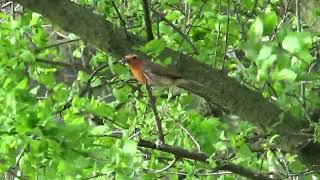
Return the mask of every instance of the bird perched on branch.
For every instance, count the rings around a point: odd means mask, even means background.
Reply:
[[[145,84],[146,82],[151,85],[158,86],[162,86],[166,87],[171,86],[177,86],[188,83],[192,83],[192,82],[198,85],[199,85],[199,83],[189,80],[184,79],[181,74],[177,72],[162,66],[140,58],[136,55],[126,55],[125,57],[125,61],[127,62],[134,77],[136,79],[142,84]]]

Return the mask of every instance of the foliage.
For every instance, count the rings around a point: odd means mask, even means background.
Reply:
[[[24,11],[21,16],[13,17],[4,12],[0,16],[0,87],[0,173],[9,176],[15,176],[19,179],[84,179],[90,177],[100,179],[109,178],[124,179],[136,177],[148,179],[164,177],[177,179],[179,173],[188,178],[211,179],[211,175],[218,179],[237,179],[236,175],[223,172],[215,176],[213,167],[230,162],[264,173],[271,172],[280,177],[291,178],[297,173],[302,176],[306,168],[295,156],[273,148],[277,135],[261,137],[262,141],[261,148],[257,150],[251,147],[252,140],[255,129],[243,119],[235,118],[220,108],[210,107],[204,100],[181,89],[153,89],[157,98],[156,105],[164,128],[166,143],[194,152],[201,151],[214,158],[209,164],[185,159],[179,160],[166,171],[154,173],[170,164],[176,158],[171,154],[139,147],[139,139],[157,142],[154,114],[148,104],[149,100],[145,88],[132,79],[128,69],[111,56],[78,39],[76,35],[66,33],[57,27],[53,27],[49,20],[34,12]],[[285,7],[281,1],[216,1],[210,0],[202,1],[188,0],[184,2],[167,0],[152,3],[151,7],[163,13],[165,18],[182,32],[177,32],[165,21],[156,16],[152,18],[153,31],[157,38],[138,49],[153,56],[156,63],[169,64],[173,61],[169,58],[164,62],[157,62],[157,56],[167,47],[185,53],[192,54],[195,59],[219,69],[226,68],[229,74],[248,87],[260,92],[264,96],[299,118],[312,120],[316,129],[314,140],[319,141],[319,93],[319,38],[307,29],[300,33],[297,21],[304,21],[293,15],[284,13]],[[144,38],[146,34],[143,24],[144,13],[141,1],[119,1],[85,0],[77,0],[79,4],[95,11],[118,26],[124,25],[121,19],[125,21],[127,30]],[[199,53],[195,53],[189,42],[196,48]],[[310,174],[303,178],[311,178]],[[237,56],[227,56],[235,53]]]

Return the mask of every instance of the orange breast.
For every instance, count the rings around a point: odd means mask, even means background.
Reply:
[[[131,69],[131,71],[133,75],[140,83],[145,84],[145,78],[141,65],[134,65],[130,67]]]

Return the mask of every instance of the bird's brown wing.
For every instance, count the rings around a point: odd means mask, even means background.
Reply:
[[[157,76],[162,76],[174,79],[181,79],[182,77],[183,76],[179,73],[166,67],[164,67],[158,64],[149,63],[145,65],[146,67],[144,69],[146,74],[147,73],[151,73],[159,75]],[[152,72],[150,72],[151,70],[152,68]]]

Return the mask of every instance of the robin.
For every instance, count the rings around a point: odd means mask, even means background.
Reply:
[[[181,74],[177,72],[165,67],[158,64],[155,64],[147,60],[139,58],[137,55],[126,55],[125,57],[125,61],[127,62],[134,77],[137,80],[142,84],[145,84],[146,82],[151,85],[156,86],[165,86],[163,87],[177,86],[188,83],[192,82],[194,81],[187,80],[183,78]],[[193,83],[200,84],[196,82],[195,82]]]

